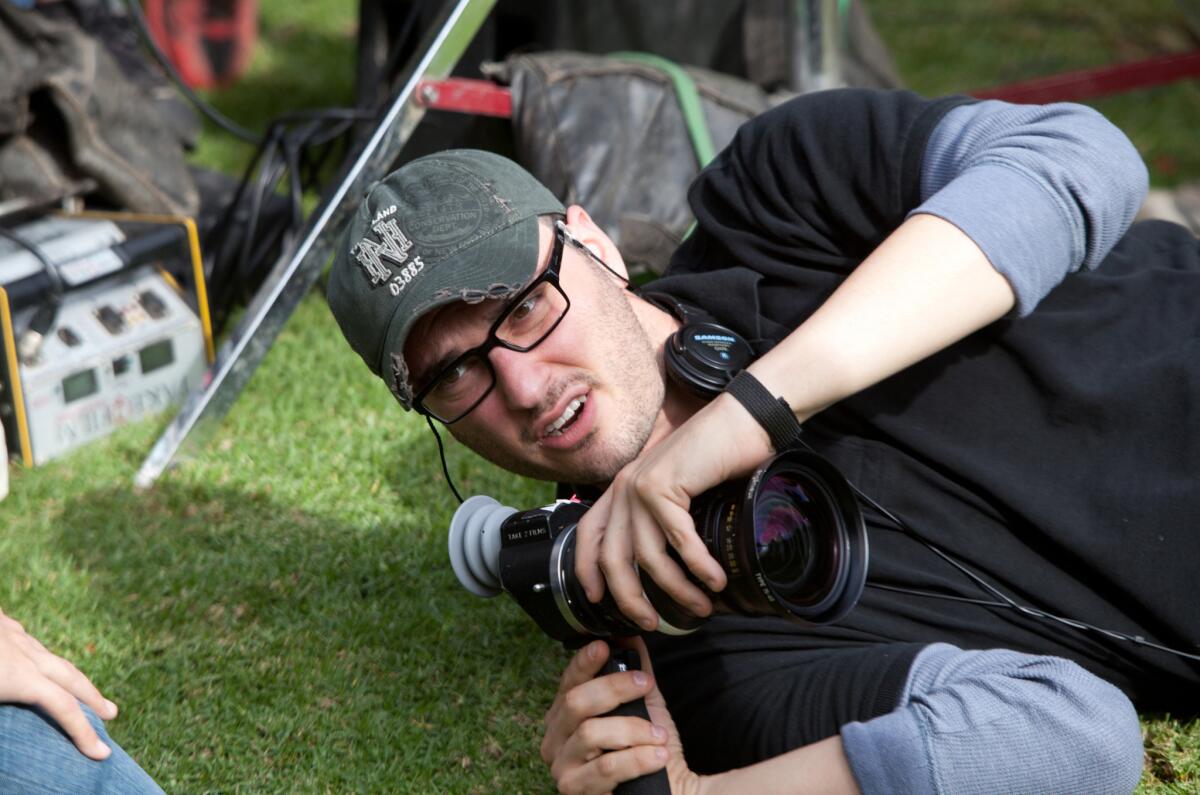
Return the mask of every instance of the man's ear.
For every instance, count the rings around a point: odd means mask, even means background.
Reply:
[[[590,250],[610,268],[628,280],[628,272],[617,247],[607,235],[579,204],[567,207],[566,220],[576,238]]]

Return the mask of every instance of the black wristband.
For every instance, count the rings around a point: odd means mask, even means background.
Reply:
[[[736,399],[766,431],[776,452],[781,452],[798,444],[801,434],[801,425],[785,399],[773,396],[757,378],[744,369],[731,381],[724,391]]]

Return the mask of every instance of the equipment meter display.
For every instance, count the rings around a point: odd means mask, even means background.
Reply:
[[[0,380],[0,415],[12,449],[18,446],[27,464],[39,465],[101,437],[128,422],[163,411],[180,402],[199,385],[209,359],[211,339],[197,309],[204,311],[203,300],[187,301],[175,278],[158,265],[170,256],[199,263],[195,253],[186,257],[184,226],[177,223],[116,224],[109,220],[50,216],[16,228],[0,251],[0,325],[3,336],[3,369]],[[27,347],[21,341],[33,335],[35,344]]]

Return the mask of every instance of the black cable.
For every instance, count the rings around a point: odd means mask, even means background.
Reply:
[[[37,259],[45,272],[47,277],[50,281],[51,294],[58,300],[65,291],[65,284],[57,267],[45,254],[40,247],[20,234],[4,227],[0,227],[0,237],[4,237],[25,250]]]
[[[296,230],[303,224],[303,194],[321,180],[321,169],[335,150],[346,143],[348,133],[359,123],[369,118],[369,114],[357,108],[333,108],[287,112],[273,120],[242,176],[232,201],[226,205],[219,221],[205,234],[204,249],[214,251],[210,277],[212,284],[214,328],[220,333],[228,316],[228,308],[243,297],[238,290],[259,280],[259,262],[268,252],[289,247]],[[288,219],[260,234],[268,202],[276,195],[286,199]]]
[[[17,348],[20,357],[24,362],[32,361],[39,352],[45,336],[54,325],[65,289],[65,284],[57,267],[45,254],[40,247],[14,231],[0,227],[0,237],[7,239],[27,251],[39,261],[50,283],[47,296],[32,316],[28,325],[18,336]]]
[[[457,489],[449,472],[443,444],[430,415],[426,414],[425,417],[428,425],[433,434],[437,444],[443,473],[448,485],[458,502],[462,504],[464,501]]]
[[[234,278],[238,271],[238,259],[229,260],[230,239],[238,239],[229,232],[236,225],[241,226],[237,212],[242,208],[255,172],[261,167],[268,149],[273,143],[273,137],[269,132],[260,142],[240,178],[232,199],[226,204],[221,216],[213,226],[206,230],[202,244],[202,250],[215,252],[212,260],[213,264],[208,275],[213,304],[212,310],[215,333],[219,335],[227,318]],[[239,259],[242,248],[239,244],[236,249]],[[243,226],[242,235],[246,234]]]
[[[357,123],[372,118],[375,114],[362,108],[338,108],[288,112],[273,120],[263,135],[255,134],[220,113],[189,87],[154,39],[138,0],[125,0],[129,13],[145,46],[183,95],[209,120],[233,136],[256,145],[256,151],[243,175],[233,199],[226,207],[216,225],[206,233],[203,249],[217,251],[222,256],[214,256],[209,277],[213,302],[214,327],[218,334],[222,331],[239,282],[246,285],[256,280],[255,260],[276,249],[281,240],[285,248],[290,242],[290,235],[303,223],[303,193],[319,181],[321,166],[326,162],[329,152],[314,160],[316,166],[302,167],[309,147],[328,147],[345,138]],[[273,230],[265,240],[259,239],[259,229],[264,207],[284,176],[287,180],[285,194],[289,202],[289,220],[282,230]],[[240,230],[240,246],[212,245],[214,240],[224,241],[232,237],[231,230],[239,214],[246,209],[245,201],[250,201],[247,219]],[[286,129],[291,124],[299,125],[297,130]]]
[[[283,126],[273,123],[264,142],[264,150],[257,177],[249,194],[250,205],[246,225],[242,232],[241,246],[231,268],[232,273],[244,275],[248,267],[250,249],[255,241],[264,203],[268,194],[273,193],[274,186],[282,175],[286,165],[277,158],[276,153],[282,145]]]
[[[952,555],[921,536],[907,523],[886,509],[847,480],[858,499],[894,525],[897,531],[902,532],[921,544],[965,576],[998,601],[991,601],[867,582],[868,587],[930,598],[969,603],[992,608],[1010,609],[1028,617],[1061,624],[1077,630],[1096,633],[1117,640],[1122,640],[1196,661],[1200,661],[1200,655],[1159,644],[1141,637],[1089,624],[1080,620],[1061,616],[1036,608],[1021,604],[1005,594]],[[802,439],[798,443],[810,452],[817,452]]]
[[[126,0],[125,4],[138,29],[141,38],[156,60],[179,89],[198,110],[214,123],[230,134],[249,143],[258,143],[260,136],[243,127],[222,114],[197,95],[186,83],[154,39],[138,0]]]
[[[301,155],[316,128],[316,122],[308,122],[300,131],[296,137],[285,136],[281,142],[287,180],[287,187],[291,205],[293,226],[298,227],[303,221],[303,193],[301,181]]]
[[[1173,654],[1200,662],[1200,654],[1194,654],[1149,641],[1140,636],[1135,636],[1096,626],[1074,619],[1059,616],[1013,602],[1007,597],[1003,597],[1004,601],[994,601],[951,595],[868,582],[865,587],[921,597],[961,602],[989,608],[1012,609],[1034,618],[1060,623],[1077,630],[1094,632],[1116,640],[1121,640]]]

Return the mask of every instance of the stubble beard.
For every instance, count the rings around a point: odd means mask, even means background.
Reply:
[[[599,341],[598,354],[612,369],[608,393],[611,401],[607,419],[610,424],[604,439],[594,429],[580,449],[581,454],[569,467],[572,473],[566,478],[561,471],[546,479],[567,481],[579,484],[607,484],[624,467],[639,455],[650,437],[663,402],[665,390],[654,347],[631,307],[625,290],[617,288],[609,281],[602,281],[595,293],[604,323],[595,331]]]

